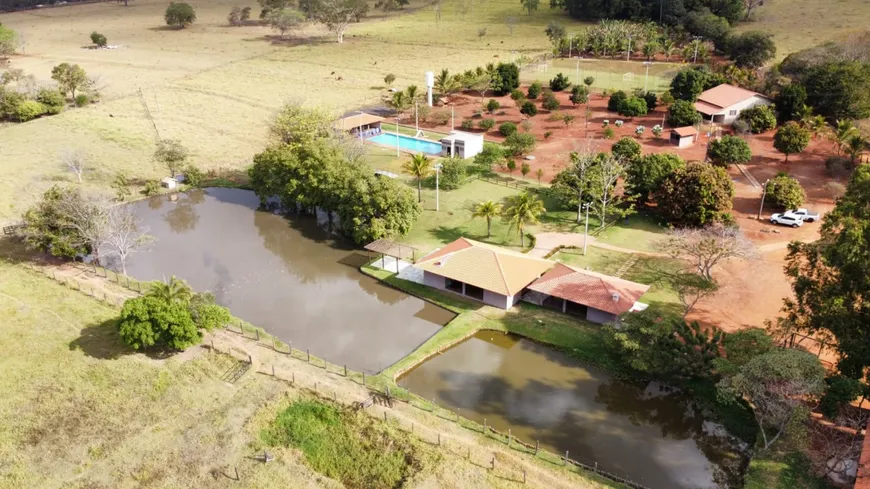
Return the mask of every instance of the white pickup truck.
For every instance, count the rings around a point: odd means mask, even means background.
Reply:
[[[813,222],[819,219],[820,216],[819,213],[815,213],[811,212],[807,209],[803,208],[792,210],[788,210],[783,214],[788,214],[794,216],[800,217],[802,221],[809,222]]]

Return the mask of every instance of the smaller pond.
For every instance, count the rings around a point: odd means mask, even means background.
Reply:
[[[571,458],[592,465],[597,462],[602,469],[656,489],[686,488],[691,489],[736,487],[742,459],[735,451],[737,444],[720,426],[704,420],[687,397],[656,384],[640,385],[617,380],[603,372],[586,366],[558,351],[515,336],[494,332],[482,332],[453,348],[428,360],[402,377],[398,383],[414,393],[481,423],[485,419],[490,426],[505,433],[511,428],[513,435],[528,443],[540,442],[542,448],[563,455],[567,449]]]

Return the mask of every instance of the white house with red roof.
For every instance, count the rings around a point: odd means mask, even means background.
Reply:
[[[742,111],[760,105],[772,105],[772,100],[760,93],[727,84],[721,84],[700,94],[695,104],[696,110],[702,114],[706,120],[716,123],[730,125],[737,119]]]

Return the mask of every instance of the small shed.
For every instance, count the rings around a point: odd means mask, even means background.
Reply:
[[[673,129],[670,134],[670,143],[675,145],[681,149],[691,146],[697,140],[698,132],[696,128],[692,126],[682,127]]]
[[[449,135],[441,139],[442,150],[442,154],[449,156],[457,156],[463,159],[471,158],[482,152],[484,140],[483,135],[456,131],[452,131]]]
[[[354,135],[362,137],[367,137],[373,135],[379,134],[381,130],[381,124],[385,119],[371,114],[363,113],[359,113],[344,117],[337,120],[334,127],[337,131],[348,132]]]

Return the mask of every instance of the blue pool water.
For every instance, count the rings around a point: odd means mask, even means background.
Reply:
[[[400,148],[407,151],[420,152],[428,154],[440,154],[442,149],[440,142],[435,142],[399,135],[398,138],[398,144]],[[367,139],[368,141],[387,146],[391,146],[395,147],[397,140],[396,134],[383,133]]]

